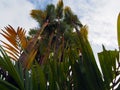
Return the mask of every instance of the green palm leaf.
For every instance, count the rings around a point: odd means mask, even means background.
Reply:
[[[24,90],[24,86],[22,81],[18,73],[12,63],[9,56],[8,56],[2,47],[0,47],[0,51],[2,55],[0,58],[0,67],[6,70],[6,72],[7,70],[9,74],[14,80],[17,84],[21,90]]]
[[[0,79],[0,89],[3,90],[21,90],[19,89],[13,85],[5,81]]]
[[[120,49],[120,13],[119,13],[117,21],[117,35],[118,41],[119,51]]]

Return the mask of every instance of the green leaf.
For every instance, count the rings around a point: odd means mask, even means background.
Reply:
[[[90,90],[88,89],[92,90],[90,87],[90,85],[93,83],[89,83],[90,81],[88,77],[87,79],[87,73],[84,66],[81,64],[77,62],[76,62],[72,65],[72,69],[73,77],[72,77],[74,81],[75,90]],[[86,86],[87,84],[87,88]]]
[[[45,12],[41,10],[32,10],[30,14],[32,17],[33,18],[40,24],[44,24],[43,23],[46,17],[46,12]]]
[[[107,51],[104,46],[103,47],[103,52],[99,53],[98,54],[99,59],[101,68],[102,70],[104,81],[106,88],[110,89],[110,84],[113,80],[115,78],[116,66],[116,60],[118,53],[117,51],[109,51],[111,50]]]
[[[64,1],[60,0],[59,1],[56,8],[57,19],[58,17],[61,18],[63,17],[63,2]]]
[[[118,43],[119,49],[120,47],[120,13],[119,13],[117,21],[117,33]]]
[[[32,90],[32,79],[30,74],[28,70],[27,69],[24,73],[25,81],[24,86],[25,84],[25,90]]]
[[[49,85],[49,90],[54,90],[55,88],[54,89],[55,85],[54,83],[55,81],[53,75],[52,68],[50,66],[49,64],[47,68],[48,68],[48,75],[47,73]]]
[[[6,70],[7,72],[8,70],[9,75],[13,78],[18,85],[20,89],[24,90],[24,86],[22,81],[19,75],[11,61],[9,56],[7,55],[2,47],[0,47],[1,56],[0,61],[0,67]]]
[[[19,75],[21,80],[22,80],[23,83],[24,81],[24,75],[22,66],[20,62],[15,62],[15,68]]]
[[[5,81],[0,79],[0,90],[21,90],[19,89],[13,85]]]
[[[87,82],[90,87],[91,90],[95,90],[93,89],[98,90],[104,90],[105,88],[104,89],[104,85],[103,81],[102,76],[98,67],[96,63],[94,55],[92,49],[88,40],[87,37],[83,36],[79,31],[76,26],[76,31],[78,35],[79,39],[79,43],[80,43],[79,47],[82,55],[84,67],[86,72],[87,72],[86,77],[88,81]]]
[[[52,3],[51,5],[48,5],[46,9],[47,17],[46,15],[46,20],[49,20],[50,22],[55,20],[56,16],[55,7]]]
[[[32,79],[33,85],[33,89],[38,90],[46,90],[46,81],[44,73],[42,67],[40,66],[36,63],[37,64],[33,65],[32,70]]]

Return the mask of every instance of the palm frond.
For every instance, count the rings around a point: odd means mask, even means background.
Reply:
[[[27,44],[27,40],[25,36],[25,30],[19,27],[18,27],[16,31],[12,26],[8,25],[10,26],[5,27],[5,29],[4,31],[3,29],[1,34],[8,42],[1,40],[0,40],[2,43],[2,45],[5,49],[9,55],[12,59],[13,60],[17,61],[20,55],[21,55],[21,51],[22,53],[25,48],[26,48]]]
[[[18,86],[21,90],[25,90],[23,89],[24,87],[23,83],[17,71],[15,68],[12,62],[10,61],[10,57],[7,54],[4,49],[0,46],[0,52],[1,52],[1,55],[0,55],[0,67],[6,71],[7,71],[10,77],[11,76],[13,78],[14,81],[11,82],[16,82],[17,85],[18,85]],[[8,83],[0,81],[0,85],[2,85],[2,86],[5,85],[5,86],[8,86],[12,88],[16,88],[12,86],[10,84],[8,85]],[[6,79],[5,79],[6,80]],[[2,85],[3,84],[3,85]],[[0,88],[1,89],[1,88]],[[6,90],[6,89],[5,89]],[[8,89],[7,89],[8,90]],[[16,90],[16,89],[15,89]]]

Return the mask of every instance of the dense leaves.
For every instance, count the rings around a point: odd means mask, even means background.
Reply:
[[[59,0],[57,6],[53,5],[48,5],[45,10],[31,10],[31,16],[39,23],[40,29],[31,29],[30,34],[28,39],[26,39],[24,31],[22,28],[18,28],[16,32],[11,26],[6,27],[2,34],[11,44],[1,41],[6,45],[7,49],[11,49],[11,56],[8,55],[6,49],[4,50],[2,46],[0,46],[0,53],[1,51],[0,58],[0,89],[5,90],[120,90],[120,67],[119,52],[116,50],[106,50],[103,45],[103,51],[98,54],[100,65],[101,70],[99,69],[97,64],[90,44],[88,38],[88,28],[86,25],[82,25],[77,16],[72,11],[70,7],[66,6],[64,7],[62,0]],[[10,60],[13,60],[12,55],[17,55],[17,50],[18,52],[20,48],[21,53],[14,59],[17,60],[13,62]],[[118,16],[118,34],[119,32],[119,18]],[[119,38],[118,39],[119,44]]]

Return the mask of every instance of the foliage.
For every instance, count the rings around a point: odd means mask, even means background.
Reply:
[[[120,13],[119,13],[117,21],[117,35],[118,41],[119,51],[120,49]]]
[[[5,27],[6,31],[4,30],[3,29],[1,35],[5,37],[5,39],[6,39],[10,42],[8,43],[2,40],[0,41],[3,43],[3,47],[5,48],[7,53],[9,53],[9,54],[12,59],[13,60],[17,61],[19,57],[25,48],[26,48],[27,44],[27,40],[25,34],[25,30],[19,27],[18,27],[16,31],[12,26],[9,25],[8,27]]]
[[[27,40],[25,34],[25,30],[19,27],[18,27],[16,31],[12,26],[8,25],[10,26],[4,28],[6,29],[1,31],[4,31],[0,34],[3,36],[10,42],[8,43],[6,42],[1,40],[2,44],[3,42],[3,47],[4,47],[7,53],[8,53],[12,60],[17,61],[22,61],[20,62],[24,63],[24,67],[27,68],[29,67],[30,63],[34,58],[36,54],[37,50],[35,49],[31,49],[34,48],[34,47],[29,44],[33,41],[29,40],[29,43]],[[28,50],[27,48],[32,48]],[[22,59],[22,60],[19,59],[23,58]]]
[[[2,41],[5,45],[4,47],[0,46],[0,53],[1,51],[0,60],[0,89],[5,90],[120,90],[120,68],[119,51],[115,50],[106,50],[103,45],[103,51],[98,54],[101,70],[101,72],[97,64],[90,44],[88,40],[88,29],[86,25],[82,25],[78,18],[67,5],[65,8],[62,0],[60,0],[56,6],[52,5],[48,5],[45,11],[39,10],[31,10],[31,16],[39,23],[40,29],[35,31],[33,29],[30,33],[29,39],[26,39],[24,31],[21,27],[15,30],[10,26],[6,27],[6,31],[2,30],[3,31],[2,35],[12,44],[5,43],[7,42]],[[17,54],[14,50],[21,52],[14,62],[12,61]],[[118,28],[120,24],[119,19],[120,16],[118,16]],[[119,33],[118,35],[118,42],[119,40]],[[12,54],[8,53],[9,50]],[[5,50],[8,49],[8,51]]]

